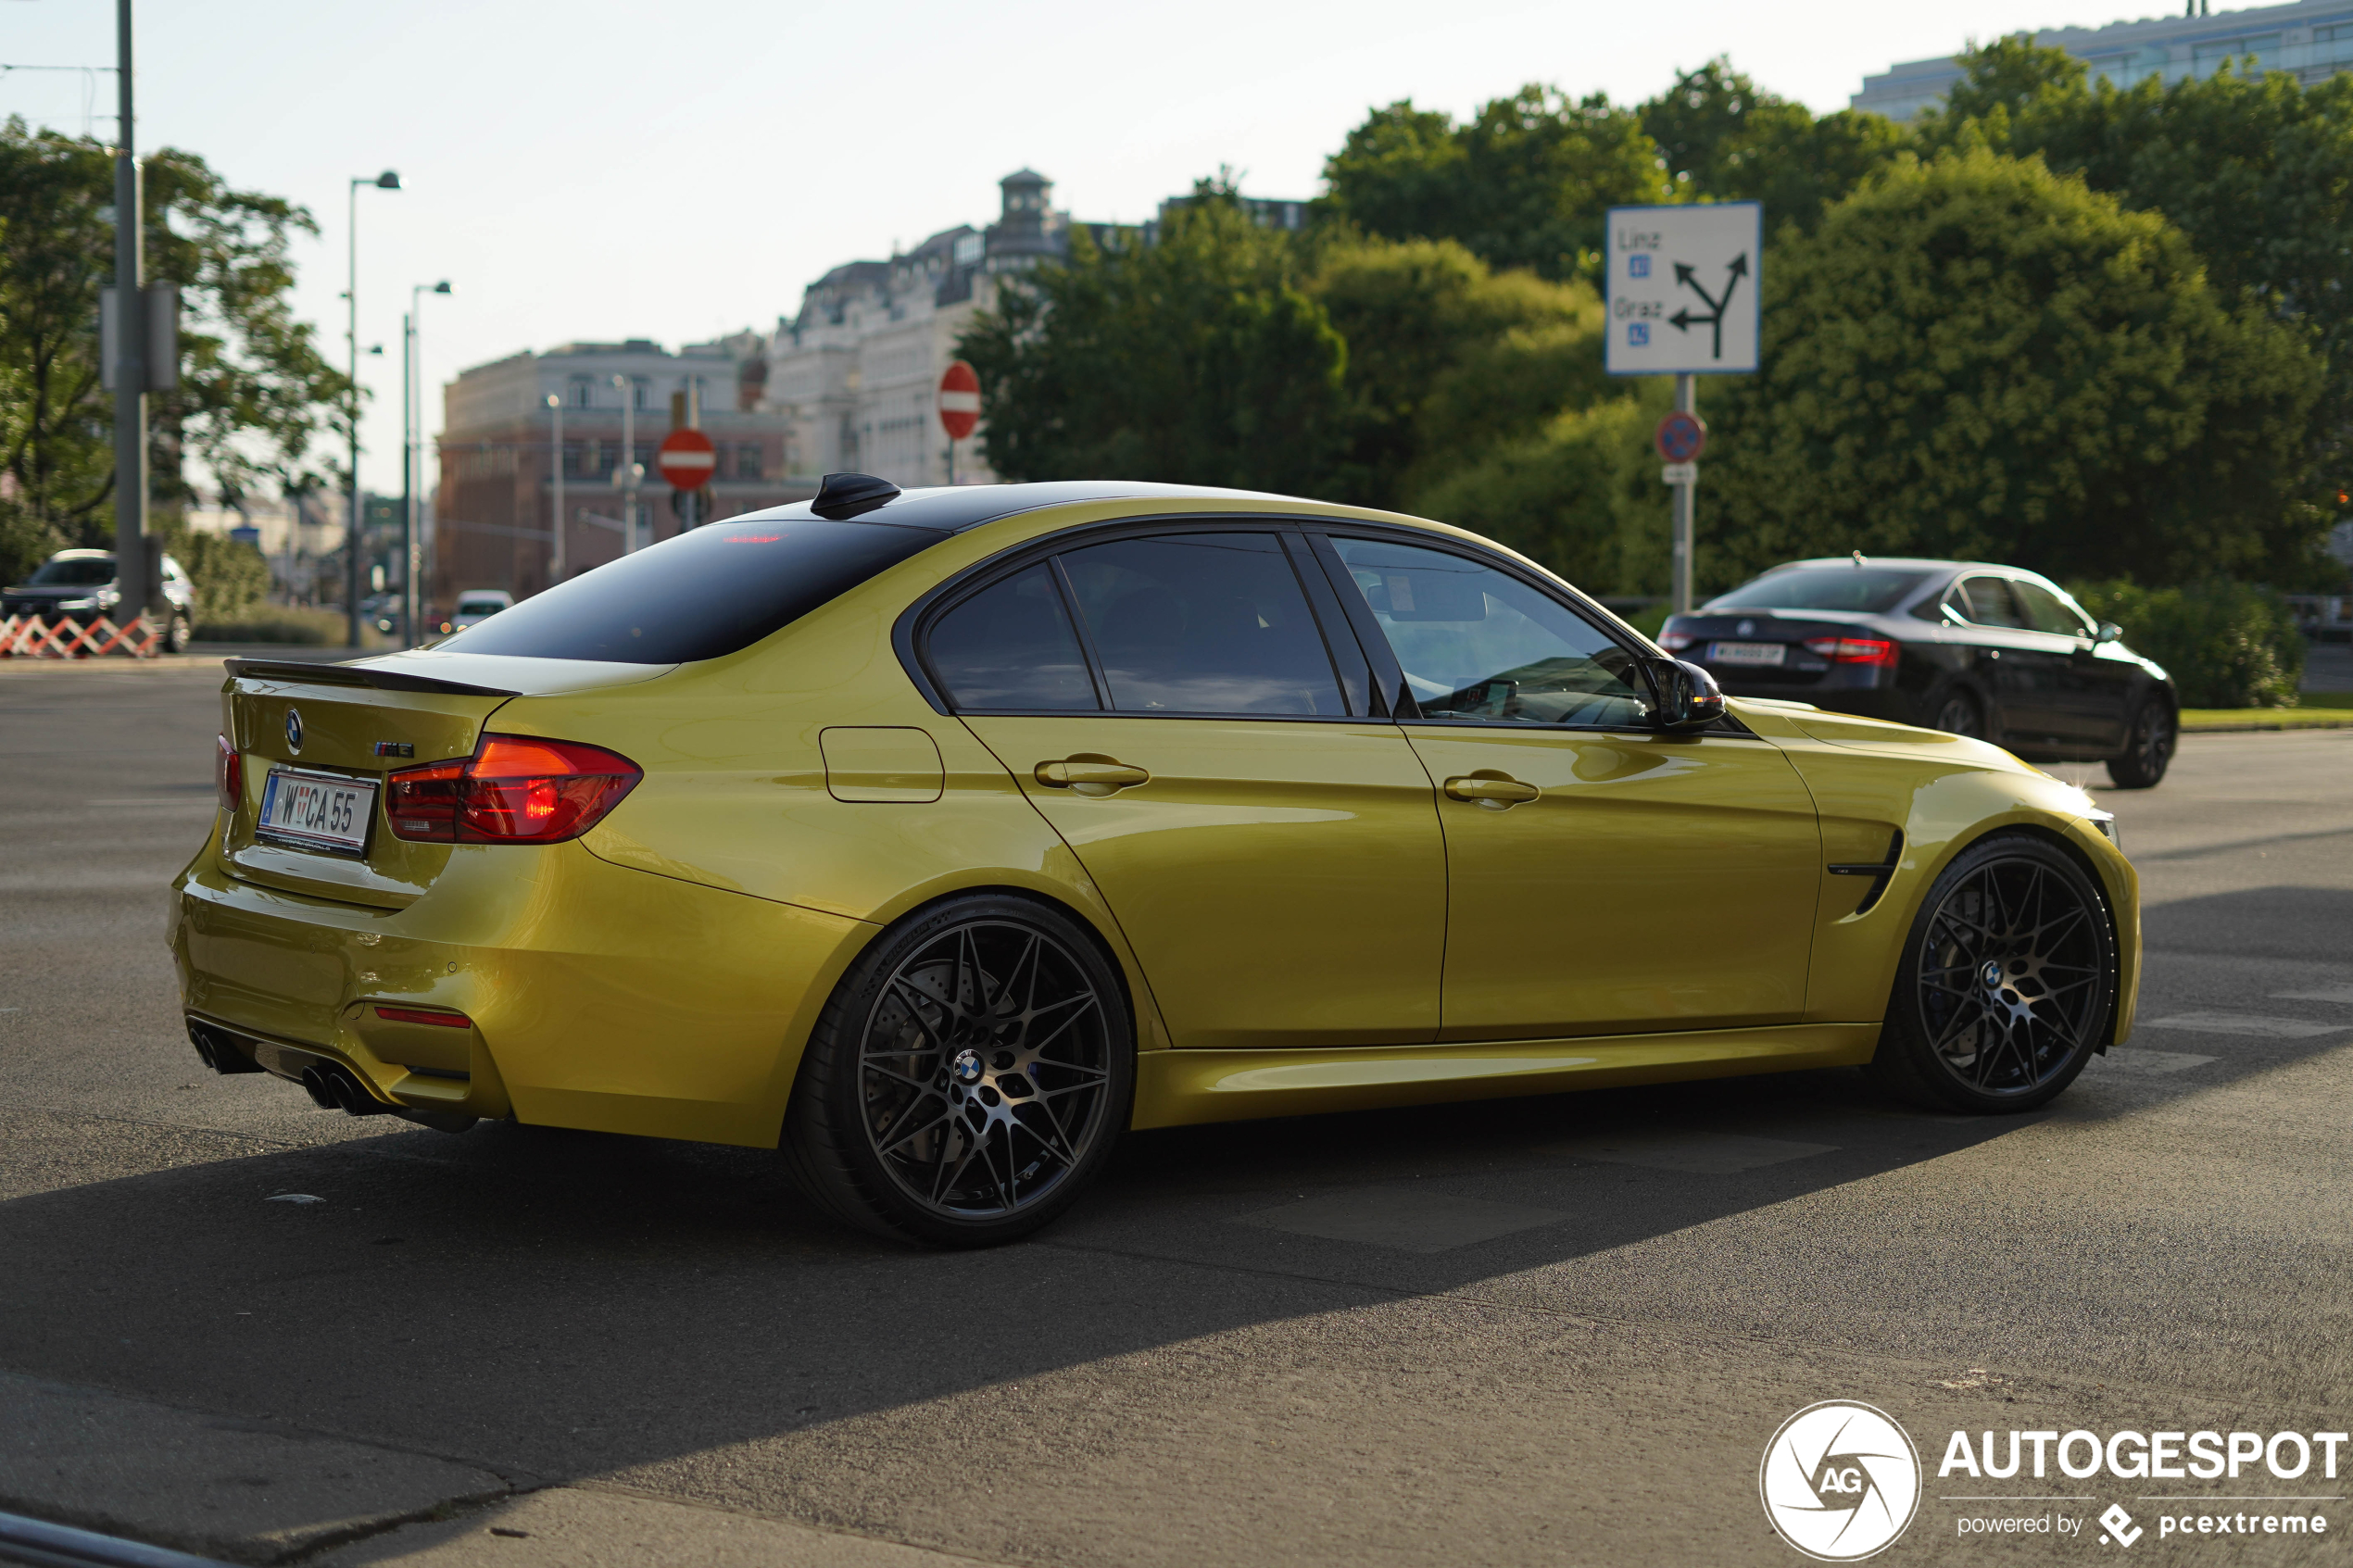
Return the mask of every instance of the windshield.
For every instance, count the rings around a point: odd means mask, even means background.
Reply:
[[[493,599],[460,599],[458,608],[458,614],[485,616],[498,612],[508,607],[504,601]]]
[[[1822,609],[1881,614],[1894,608],[1928,578],[1925,572],[1840,565],[1778,569],[1709,602],[1704,608],[1760,608]]]
[[[499,612],[436,646],[469,653],[639,663],[677,663],[712,659],[742,649],[898,562],[950,535],[941,532],[883,524],[802,518],[752,518],[697,529],[591,570]]]
[[[28,581],[28,585],[49,586],[96,586],[114,582],[117,573],[111,558],[53,558],[39,568]]]

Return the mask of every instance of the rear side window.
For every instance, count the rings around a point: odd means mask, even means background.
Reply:
[[[2072,638],[2091,635],[2091,629],[2084,618],[2058,596],[2038,584],[2021,580],[2014,580],[2011,585],[2034,630]]]
[[[1277,534],[1223,531],[1120,540],[1072,551],[1061,558],[1103,671],[1111,707],[1118,711],[1238,715],[1344,716],[1348,709],[1306,596]]]
[[[926,646],[931,671],[959,709],[1028,711],[1095,710],[1099,706],[1094,686],[1050,566],[1040,564],[996,583],[952,608],[933,626]]]
[[[469,653],[656,664],[707,660],[740,650],[941,539],[946,533],[879,524],[799,518],[734,521],[697,529],[585,572],[498,613],[437,646]]]
[[[2010,584],[2005,580],[1997,577],[1980,575],[1967,578],[1953,590],[1952,600],[1955,608],[1970,622],[1980,626],[2026,630],[2027,624],[2011,595]]]

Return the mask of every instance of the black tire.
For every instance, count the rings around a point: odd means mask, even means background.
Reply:
[[[837,987],[809,1040],[786,1118],[782,1148],[801,1189],[835,1218],[883,1236],[958,1248],[1000,1245],[1030,1234],[1063,1213],[1100,1173],[1130,1116],[1134,1078],[1134,1029],[1116,972],[1086,929],[1053,907],[1013,896],[976,895],[951,898],[912,916],[871,944]]]
[[[1953,687],[1945,693],[1938,708],[1931,728],[1971,738],[1989,739],[1983,708],[1976,697],[1965,688]]]
[[[1984,1113],[2026,1111],[2039,1107],[2067,1088],[2107,1036],[2119,986],[2118,952],[2108,901],[2095,882],[2066,852],[2040,837],[2012,834],[1993,836],[1965,849],[1935,881],[1911,925],[1871,1073],[1894,1093],[1931,1108]]]
[[[2115,786],[2125,789],[2153,788],[2164,778],[2177,742],[2177,724],[2171,707],[2160,696],[2154,695],[2145,697],[2134,710],[2124,751],[2108,759],[2105,766]]]
[[[183,613],[175,611],[169,621],[164,640],[165,651],[176,655],[185,653],[192,639],[192,627],[188,617]]]

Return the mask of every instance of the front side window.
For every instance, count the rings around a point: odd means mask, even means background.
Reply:
[[[934,624],[927,640],[927,663],[951,703],[959,709],[1028,711],[1096,710],[1099,706],[1094,686],[1051,567],[1041,563],[995,583],[952,608]]]
[[[1969,577],[1957,586],[1951,597],[1953,606],[1967,621],[1978,626],[2027,630],[2027,623],[2011,595],[2010,584],[2002,578],[1986,575]]]
[[[2091,635],[2091,629],[2085,619],[2070,605],[2055,593],[2040,584],[2021,580],[2014,580],[2011,585],[2033,630],[2053,634],[2079,638]]]
[[[1516,577],[1452,553],[1373,540],[1334,538],[1333,544],[1393,647],[1424,718],[1623,728],[1647,724],[1651,702],[1633,654],[1569,609]]]
[[[1103,672],[1112,709],[1122,712],[1340,717],[1347,711],[1338,681],[1303,590],[1277,533],[1220,531],[1120,540],[1074,550],[1060,558]]]

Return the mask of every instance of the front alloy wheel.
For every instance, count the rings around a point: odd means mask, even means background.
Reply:
[[[2146,697],[2133,714],[2125,751],[2107,760],[2108,771],[2116,787],[2133,789],[2154,787],[2165,775],[2175,747],[2177,731],[2172,709],[2160,697]]]
[[[2023,1110],[2044,1104],[2070,1084],[2106,1036],[2119,985],[2118,960],[2107,904],[2090,877],[2064,852],[2043,839],[2004,834],[1970,847],[1939,878],[1915,919],[1873,1071],[1911,1098],[1969,1111]]]
[[[1126,1120],[1132,1091],[1132,1037],[1116,978],[1092,942],[1057,909],[994,896],[956,900],[876,944],[844,982],[812,1037],[788,1118],[787,1149],[804,1186],[841,1217],[870,1229],[950,1246],[989,1245],[1027,1234],[1063,1210],[1099,1168]]]

